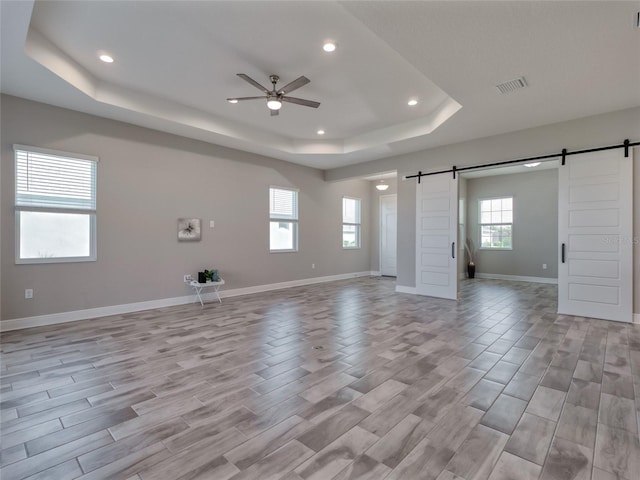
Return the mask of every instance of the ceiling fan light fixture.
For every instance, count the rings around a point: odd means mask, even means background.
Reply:
[[[334,52],[336,49],[336,43],[332,41],[326,41],[323,46],[323,50],[328,53]]]
[[[318,135],[323,135],[325,134],[325,130],[321,129],[320,128],[317,132]]]
[[[100,60],[105,63],[112,63],[114,62],[114,58],[111,56],[107,54],[100,54],[99,57]]]
[[[227,100],[228,102],[232,104],[236,104],[238,103],[238,99],[234,98],[231,98]]]
[[[410,106],[414,106],[418,104],[418,101],[415,99],[411,99],[406,103]]]
[[[531,168],[538,166],[542,162],[533,162],[531,163],[527,163],[523,165],[524,167]]]
[[[267,99],[267,107],[271,110],[279,110],[282,106],[282,102],[277,98],[275,98],[271,97]]]

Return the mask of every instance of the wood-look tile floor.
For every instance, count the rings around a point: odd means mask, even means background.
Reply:
[[[423,479],[452,480],[553,479],[640,479],[640,326],[557,315],[555,286],[482,280],[463,281],[460,303],[396,293],[393,279],[363,278],[227,299],[222,304],[188,305],[14,332],[2,335],[1,398],[1,479],[272,479]]]

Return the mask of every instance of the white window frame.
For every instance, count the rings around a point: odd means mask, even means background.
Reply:
[[[275,222],[280,223],[291,223],[293,227],[293,249],[274,249],[271,245],[271,235],[269,230],[269,248],[270,253],[293,253],[298,252],[299,248],[298,234],[299,230],[299,190],[295,188],[270,185],[268,193],[269,195],[269,228],[271,228],[271,224]],[[289,218],[274,216],[271,215],[271,193],[272,189],[275,189],[294,192],[295,194],[295,207],[294,218]]]
[[[509,251],[513,250],[514,240],[514,228],[513,224],[515,205],[515,200],[513,195],[504,195],[502,196],[495,196],[483,198],[479,198],[477,206],[478,210],[478,244],[480,250],[495,251]],[[511,212],[512,218],[512,222],[495,223],[491,222],[487,223],[482,223],[482,211],[481,206],[483,201],[501,200],[503,199],[511,199],[512,205]],[[482,246],[482,230],[483,226],[511,226],[511,247],[490,247]]]
[[[341,233],[340,235],[342,248],[346,250],[354,250],[361,249],[361,239],[362,205],[362,200],[359,198],[348,196],[343,196],[341,204],[342,210],[342,220]],[[344,207],[345,199],[354,200],[357,202],[357,210],[358,208],[357,216],[358,222],[354,223],[349,222],[345,222],[344,213]],[[356,226],[356,246],[344,246],[344,226]]]
[[[67,152],[15,144],[14,149],[14,194],[15,228],[15,264],[43,264],[89,262],[97,261],[97,235],[96,230],[97,224],[96,220],[97,210],[97,166],[99,158],[94,156]],[[74,208],[70,206],[57,208],[48,206],[38,206],[36,201],[33,205],[18,205],[18,155],[20,151],[25,152],[55,156],[78,160],[92,161],[96,164],[93,171],[92,190],[95,208]],[[22,258],[20,249],[21,241],[21,212],[35,212],[88,215],[90,232],[89,247],[89,255],[76,257],[54,257]]]

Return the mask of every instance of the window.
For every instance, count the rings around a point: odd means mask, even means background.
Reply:
[[[479,204],[480,214],[480,247],[484,249],[504,249],[508,250],[512,249],[513,198],[513,197],[500,198],[480,200]]]
[[[298,250],[298,190],[276,187],[270,187],[269,193],[270,201],[270,252],[293,252]]]
[[[96,261],[96,184],[97,158],[14,145],[16,170],[15,187],[16,233],[16,263],[45,263],[91,261]]]
[[[361,200],[355,198],[343,197],[343,214],[342,237],[342,244],[344,249],[355,249],[360,248],[361,214]]]

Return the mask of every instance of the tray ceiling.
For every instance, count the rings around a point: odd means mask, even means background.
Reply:
[[[479,137],[640,105],[640,30],[632,22],[640,2],[311,2],[73,1],[2,2],[2,92],[323,169],[338,167]],[[269,87],[268,75],[279,74],[283,85],[303,74],[312,81],[293,95],[322,102],[318,110],[285,103],[278,117],[271,117],[263,100],[229,104],[226,97],[260,95],[259,91],[235,75],[243,72]],[[528,87],[502,95],[495,85],[525,76]],[[336,52],[326,54],[321,47],[327,39],[337,42]],[[105,51],[116,59],[111,65],[99,61],[97,56]],[[410,98],[418,99],[416,107],[406,105]]]

